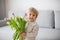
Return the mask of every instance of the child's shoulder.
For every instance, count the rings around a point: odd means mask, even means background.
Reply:
[[[35,25],[38,25],[37,22],[32,23]]]
[[[40,26],[36,23],[38,22],[27,22],[27,25],[36,26]]]
[[[39,27],[40,26],[36,23],[38,22],[33,22],[32,25],[35,26]]]
[[[36,21],[33,26],[34,29],[38,29],[39,31],[39,26]]]

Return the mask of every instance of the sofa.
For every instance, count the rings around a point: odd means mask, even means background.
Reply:
[[[36,40],[60,40],[60,10],[39,10],[39,14],[37,20],[36,20],[39,26],[39,30],[37,35]],[[11,29],[9,25],[7,26],[0,27],[0,40],[13,40],[13,36],[14,30]],[[20,13],[23,13],[19,15],[21,15],[25,14],[22,12]]]
[[[7,20],[3,19],[1,20],[0,21],[0,27],[5,26],[6,25],[6,21]]]

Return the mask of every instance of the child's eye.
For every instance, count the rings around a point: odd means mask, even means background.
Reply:
[[[32,15],[30,14],[29,14],[30,16]]]
[[[35,16],[34,14],[33,16]]]

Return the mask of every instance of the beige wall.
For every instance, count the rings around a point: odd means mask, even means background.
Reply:
[[[11,9],[19,9],[19,8],[24,10],[25,9],[31,6],[35,7],[42,10],[52,9],[53,10],[60,10],[60,6],[59,3],[60,5],[60,0],[6,0],[6,3],[10,10]]]
[[[60,0],[6,0],[6,10],[7,16],[10,11],[15,12],[16,11],[21,11],[25,10],[30,7],[32,6],[38,9],[39,10],[60,10]],[[17,12],[17,13],[18,13],[19,12]]]

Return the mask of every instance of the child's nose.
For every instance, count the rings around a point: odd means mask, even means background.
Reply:
[[[33,18],[33,16],[30,17]]]

